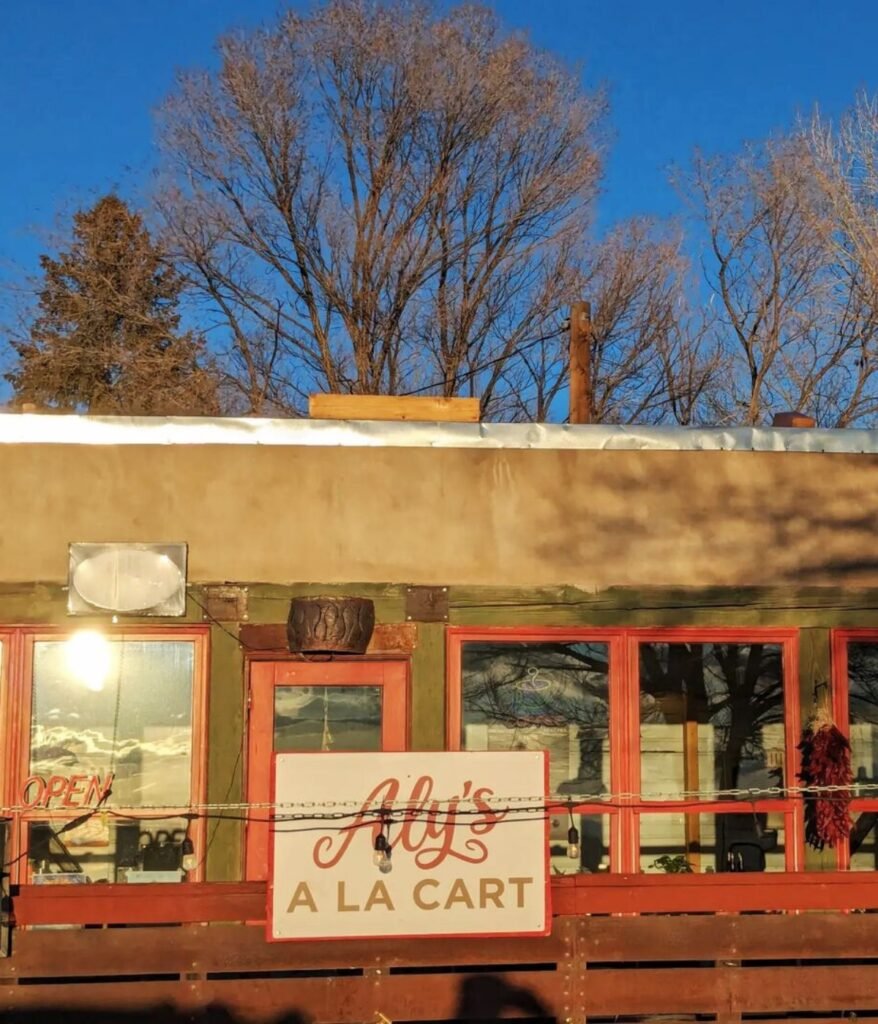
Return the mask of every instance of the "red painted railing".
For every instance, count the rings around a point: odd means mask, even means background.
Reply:
[[[554,916],[663,913],[735,913],[751,911],[878,910],[878,872],[826,872],[794,874],[774,873],[736,873],[709,875],[578,875],[552,880],[552,908]],[[55,924],[151,924],[265,920],[267,894],[265,882],[138,884],[120,884],[62,887],[22,885],[12,899],[14,923],[21,926]]]

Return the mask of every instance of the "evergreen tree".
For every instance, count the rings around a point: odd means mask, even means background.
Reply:
[[[157,415],[216,414],[219,410],[217,383],[199,338],[180,330],[179,301],[182,282],[177,272],[166,263],[139,216],[115,195],[109,195],[74,216],[71,243],[56,258],[41,256],[43,276],[38,295],[38,306],[27,337],[11,342],[19,361],[7,376],[19,401],[33,402],[40,406],[102,414]]]

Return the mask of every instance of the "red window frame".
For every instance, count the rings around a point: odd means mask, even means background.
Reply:
[[[41,641],[56,641],[72,635],[85,626],[68,625],[56,626],[29,625],[0,628],[0,637],[4,642],[4,662],[2,679],[0,739],[6,751],[2,792],[6,808],[19,808],[22,788],[29,774],[34,645]],[[192,757],[190,781],[190,805],[168,812],[167,818],[180,817],[206,802],[208,747],[208,722],[207,709],[210,656],[210,630],[208,626],[187,624],[183,626],[101,626],[101,631],[112,641],[138,641],[151,638],[156,640],[190,642],[194,644],[192,716]],[[13,812],[7,839],[6,861],[9,865],[9,882],[19,885],[28,881],[29,863],[24,855],[28,821],[69,818],[71,814],[41,810],[31,812],[19,809]],[[192,882],[205,879],[207,822],[202,815],[191,820],[190,833],[199,859],[197,868],[188,876]],[[144,810],[143,819],[155,818],[155,812]]]
[[[245,845],[245,877],[251,881],[268,878],[269,852],[269,825],[271,793],[271,772],[274,730],[274,710],[273,689],[277,686],[376,686],[382,689],[382,751],[402,751],[409,747],[408,711],[410,704],[409,660],[405,659],[370,658],[351,660],[337,657],[331,661],[304,661],[273,657],[248,659],[248,699],[246,789],[248,806],[259,805],[248,814]]]
[[[878,628],[837,628],[830,631],[831,660],[831,705],[833,717],[836,725],[846,738],[850,741],[850,710],[848,668],[848,643],[853,642],[873,642],[878,644]],[[850,806],[851,815],[855,818],[858,812],[870,811],[878,812],[878,791],[871,797],[853,797]],[[849,870],[851,862],[850,846],[847,842],[835,849],[838,870]]]
[[[737,627],[610,628],[606,627],[454,627],[447,630],[447,749],[461,750],[462,698],[462,647],[465,642],[607,642],[609,650],[610,740],[611,791],[626,795],[613,805],[599,800],[575,805],[576,813],[610,815],[610,868],[612,872],[640,873],[639,819],[641,814],[681,813],[685,811],[703,813],[748,813],[779,812],[785,815],[785,870],[800,871],[803,864],[803,812],[800,798],[730,801],[699,799],[661,801],[638,799],[641,780],[639,689],[639,646],[642,642],[775,643],[781,646],[784,689],[785,782],[793,786],[799,770],[798,628]]]

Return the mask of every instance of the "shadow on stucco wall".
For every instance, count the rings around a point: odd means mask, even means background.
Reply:
[[[531,494],[519,493],[533,525],[531,557],[557,564],[563,556],[568,560],[570,581],[582,578],[597,589],[621,586],[757,586],[878,586],[878,547],[874,543],[878,522],[878,457],[850,454],[791,453],[657,452],[645,453],[594,452],[587,477],[579,460],[561,457],[554,464],[561,474],[551,487],[539,477],[538,462]]]

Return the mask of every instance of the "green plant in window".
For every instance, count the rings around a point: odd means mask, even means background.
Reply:
[[[670,874],[685,873],[693,873],[693,868],[691,864],[684,855],[663,855],[651,863],[651,868],[663,871]]]

